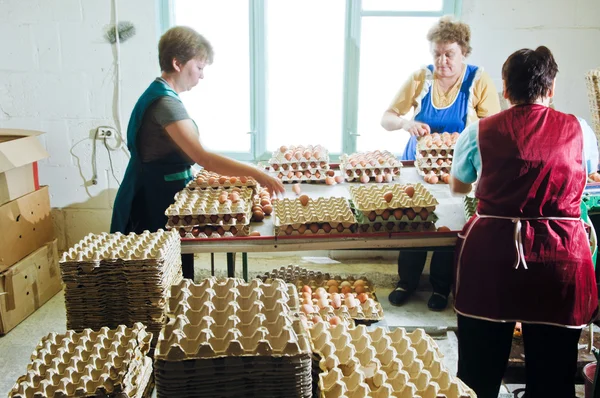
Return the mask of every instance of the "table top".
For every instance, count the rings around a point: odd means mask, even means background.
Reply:
[[[421,182],[436,198],[440,204],[436,207],[435,212],[439,219],[436,223],[436,227],[445,226],[449,227],[452,232],[413,232],[368,234],[360,233],[345,235],[331,235],[300,237],[274,236],[273,216],[266,217],[263,222],[251,222],[249,231],[260,231],[261,237],[245,237],[202,239],[181,239],[182,253],[235,252],[267,252],[323,250],[370,249],[383,249],[454,246],[458,232],[466,222],[463,207],[463,198],[451,196],[448,184],[425,184],[414,167],[404,167],[401,171],[401,177],[393,182],[403,184]],[[323,197],[350,197],[349,187],[361,183],[344,183],[331,186],[313,183],[301,183],[302,193],[314,198]],[[293,198],[297,195],[292,190],[292,184],[285,184],[286,190],[284,197]]]

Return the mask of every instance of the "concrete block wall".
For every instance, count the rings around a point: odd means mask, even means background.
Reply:
[[[113,49],[103,37],[105,27],[113,21],[112,0],[0,0],[0,127],[35,129],[47,132],[42,139],[51,157],[40,165],[41,182],[50,186],[51,201],[61,249],[70,246],[87,233],[106,231],[109,227],[113,201],[118,185],[112,174],[107,150],[100,144],[97,148],[98,183],[92,186],[93,133],[98,126],[115,126],[115,65]],[[555,54],[561,70],[558,79],[556,103],[558,109],[590,119],[583,75],[589,69],[600,66],[600,52],[596,51],[600,38],[600,2],[596,0],[504,0],[463,0],[462,19],[471,24],[474,51],[469,61],[487,69],[501,91],[501,64],[511,52],[519,48],[546,44]],[[156,0],[119,0],[119,19],[133,22],[138,33],[121,46],[122,96],[122,126],[127,126],[129,115],[139,95],[159,72],[156,49],[158,36]],[[111,152],[114,174],[121,179],[128,160],[121,151]]]

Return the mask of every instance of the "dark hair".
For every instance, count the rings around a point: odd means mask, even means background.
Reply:
[[[457,21],[456,22],[452,16],[443,16],[429,31],[427,35],[428,41],[432,43],[452,43],[456,42],[460,47],[463,54],[466,58],[471,52],[472,48],[470,44],[471,33],[469,25],[465,23]]]
[[[544,46],[540,46],[535,51],[530,49],[522,49],[517,51],[510,55],[503,65],[502,70],[502,77],[505,83],[505,88],[508,98],[512,104],[528,104],[533,103],[540,98],[545,97],[551,88],[558,71],[558,66],[550,50]]]
[[[187,63],[192,58],[200,57],[210,65],[213,61],[214,52],[210,42],[200,34],[191,28],[183,26],[176,26],[166,31],[161,37],[158,44],[159,62],[162,71],[169,72],[174,72],[172,62],[174,58],[183,64]]]

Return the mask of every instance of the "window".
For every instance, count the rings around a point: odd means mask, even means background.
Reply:
[[[302,2],[287,0],[162,0],[163,26],[188,25],[205,35],[215,48],[215,63],[205,69],[205,78],[196,89],[181,95],[188,110],[199,126],[202,142],[207,148],[244,160],[265,160],[278,146],[293,144],[321,144],[328,148],[333,158],[342,153],[380,149],[387,149],[399,154],[408,140],[407,132],[386,132],[380,126],[380,119],[400,87],[416,69],[432,62],[425,33],[440,16],[453,13],[460,0],[306,0]]]

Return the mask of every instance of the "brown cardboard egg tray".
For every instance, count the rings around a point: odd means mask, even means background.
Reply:
[[[168,217],[167,228],[183,226],[212,225],[226,225],[247,224],[250,219],[250,211],[252,204],[253,193],[251,189],[247,188],[240,188],[239,202],[233,203],[228,199],[223,203],[219,203],[219,197],[222,192],[231,192],[228,190],[220,189],[192,191],[182,190],[175,195],[175,203],[171,204],[164,214]]]
[[[279,148],[273,152],[268,164],[280,164],[300,162],[305,161],[324,162],[329,163],[329,154],[328,150],[320,145],[310,145],[306,146],[300,145],[297,146],[293,145],[292,146]],[[321,156],[315,156],[316,151]],[[291,156],[286,157],[286,154],[290,154]],[[281,149],[286,149],[282,153]]]
[[[224,225],[216,226],[212,225],[196,226],[189,226],[179,227],[178,230],[180,237],[193,239],[200,238],[206,239],[207,238],[220,238],[237,237],[248,236],[250,231],[249,225]]]
[[[370,212],[374,211],[377,215],[381,215],[385,210],[393,211],[397,209],[406,209],[411,208],[417,213],[424,208],[432,212],[439,203],[431,193],[420,183],[414,184],[388,184],[379,186],[375,185],[350,186],[350,191],[352,203],[356,209],[362,212],[366,215]],[[415,191],[412,198],[407,195],[405,191],[409,186],[413,187]],[[392,192],[392,199],[388,203],[383,196],[388,192]]]
[[[60,261],[61,267],[67,267],[81,263],[96,263],[102,261],[114,260],[133,261],[157,262],[165,259],[170,250],[180,250],[180,242],[176,233],[159,229],[157,232],[152,233],[145,231],[140,235],[132,233],[125,235],[120,233],[110,234],[106,233],[96,234],[89,234],[64,253]]]
[[[215,279],[210,278],[198,286],[186,280],[172,287],[168,310],[170,320],[161,331],[155,355],[157,360],[172,361],[215,358],[226,356],[293,356],[309,354],[310,350],[308,339],[298,317],[292,315],[292,310],[287,303],[291,300],[287,290],[292,288],[295,295],[295,287],[285,284],[281,279],[267,286],[257,279],[249,283],[243,283],[239,280],[231,279],[219,284]]]
[[[31,361],[27,368],[27,373],[19,378],[8,396],[16,398],[69,396],[106,396],[143,397],[152,376],[152,361],[147,355],[153,335],[146,332],[144,324],[137,323],[129,329],[123,325],[111,330],[105,327],[97,331],[86,329],[79,334],[71,330],[63,334],[51,333],[42,339],[31,356]]]
[[[186,188],[190,190],[201,190],[211,188],[216,189],[220,188],[227,189],[234,187],[246,187],[255,190],[258,185],[257,181],[252,177],[235,177],[225,176],[202,169],[194,178],[194,179],[187,184]],[[232,183],[232,178],[234,182]]]
[[[316,199],[309,198],[307,205],[304,207],[298,198],[291,199],[287,198],[275,200],[273,203],[275,216],[274,221],[276,235],[308,235],[345,234],[352,233],[356,223],[356,219],[350,208],[348,201],[344,198],[325,198],[321,197]]]
[[[319,168],[315,169],[309,168],[310,169],[303,170],[284,172],[276,172],[270,173],[280,179],[284,183],[293,183],[300,182],[315,183],[319,183],[324,182],[330,170],[327,168]]]
[[[451,375],[441,361],[442,356],[434,341],[420,329],[408,334],[404,328],[398,328],[391,332],[379,327],[368,332],[364,324],[352,329],[342,324],[331,328],[321,321],[309,330],[313,351],[319,360],[319,392],[321,397],[411,397],[434,398],[442,396],[457,398],[476,397],[475,393],[459,379]]]

